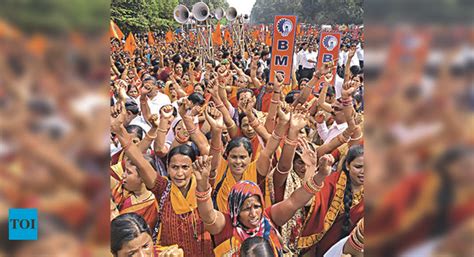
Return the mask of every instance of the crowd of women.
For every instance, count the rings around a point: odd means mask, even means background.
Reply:
[[[317,64],[306,59],[307,53],[318,47],[318,35],[297,37],[293,72],[290,85],[283,84],[284,74],[270,72],[271,47],[250,38],[242,53],[239,46],[215,46],[213,59],[200,62],[196,45],[187,38],[178,39],[168,43],[162,36],[150,41],[146,36],[136,36],[137,48],[129,52],[121,40],[111,40],[111,149],[112,157],[110,165],[111,193],[111,251],[116,256],[134,256],[134,254],[170,256],[323,256],[362,255],[364,242],[364,158],[362,126],[363,116],[363,60],[360,56],[364,42],[347,29],[342,32],[343,43],[339,61],[324,64],[318,69],[303,69],[298,65]],[[336,86],[330,84],[335,69]]]

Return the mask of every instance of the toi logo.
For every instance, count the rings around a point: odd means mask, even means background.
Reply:
[[[9,240],[37,240],[38,236],[38,218],[37,209],[9,209]]]

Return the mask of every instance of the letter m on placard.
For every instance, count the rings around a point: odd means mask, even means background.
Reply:
[[[281,66],[285,66],[288,65],[288,56],[276,56],[275,61],[275,65]]]

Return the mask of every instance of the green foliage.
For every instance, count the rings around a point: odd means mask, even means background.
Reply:
[[[79,31],[86,32],[107,31],[108,25],[108,17],[110,9],[110,0],[96,0],[92,1],[76,0],[3,0],[0,9],[0,17],[10,22],[25,32],[46,32],[51,34],[63,33],[67,31]]]
[[[112,0],[111,8],[111,19],[115,21],[125,34],[131,31],[136,32],[146,32],[150,30],[154,31],[161,30],[167,30],[170,28],[176,28],[180,26],[173,18],[173,9],[179,4],[184,4],[191,12],[192,5],[200,0],[119,0]],[[219,7],[228,8],[228,3],[224,0],[212,0],[210,1],[205,1],[210,7],[211,11],[215,8]]]
[[[309,23],[323,24],[344,23],[353,23],[360,24],[364,21],[362,19],[363,17],[362,0],[295,0],[288,4],[288,1],[276,0],[257,0],[252,10],[251,17],[251,23],[272,23],[275,15],[298,15],[298,22]]]

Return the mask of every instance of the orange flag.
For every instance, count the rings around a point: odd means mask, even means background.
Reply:
[[[167,43],[171,43],[173,40],[173,35],[172,31],[169,30],[166,34],[165,39]]]
[[[272,39],[270,33],[270,31],[267,31],[266,34],[265,43],[267,46],[271,46],[272,44]]]
[[[297,28],[297,33],[296,31],[298,37],[299,36],[301,35],[301,23],[298,23]]]
[[[189,36],[191,45],[194,45],[195,41],[195,37],[196,38],[194,33],[190,31],[189,32]]]
[[[224,37],[226,41],[227,41],[230,46],[233,46],[233,41],[230,34],[229,30],[226,30],[224,34]]]
[[[27,44],[27,49],[33,54],[37,56],[42,56],[46,50],[47,44],[46,38],[42,35],[38,34],[35,34],[34,36],[30,38],[29,42]]]
[[[212,35],[213,43],[216,45],[221,46],[223,42],[222,43],[221,32],[220,23],[218,23],[215,30]]]
[[[148,33],[148,43],[150,46],[155,44],[155,42],[153,34],[150,30]]]
[[[259,39],[259,30],[257,29],[255,30],[254,30],[252,34],[254,41],[258,41]]]
[[[130,32],[127,38],[125,43],[124,50],[129,52],[130,55],[133,55],[135,50],[137,46],[134,37],[131,32]]]
[[[124,35],[120,29],[114,22],[115,21],[110,20],[109,33],[109,37],[112,38],[116,38],[120,40],[122,40],[124,36]]]

